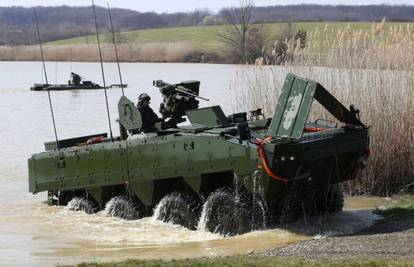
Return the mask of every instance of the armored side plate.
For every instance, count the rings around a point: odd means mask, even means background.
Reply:
[[[119,118],[119,123],[127,130],[141,129],[142,125],[142,119],[141,114],[136,106],[127,97],[123,96],[119,100],[118,104]]]
[[[213,106],[211,107],[201,108],[194,110],[187,111],[186,114],[192,124],[197,124],[204,125],[208,127],[211,127],[224,126],[230,123],[222,110],[220,106]]]

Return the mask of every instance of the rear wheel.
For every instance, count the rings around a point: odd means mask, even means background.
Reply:
[[[284,225],[292,222],[302,217],[306,218],[308,216],[315,216],[338,212],[342,210],[344,201],[342,190],[339,184],[306,192],[297,193],[287,196],[272,202],[271,205],[272,223],[276,225]]]
[[[244,193],[238,194],[232,189],[218,189],[209,196],[204,206],[206,214],[205,221],[205,228],[211,232],[232,236],[246,233],[255,230],[263,228],[265,221],[265,211],[262,204],[249,195]]]
[[[109,216],[117,217],[128,220],[132,220],[139,219],[143,217],[144,209],[143,205],[139,203],[135,200],[128,196],[115,196],[109,201],[107,203],[105,207],[105,213]]]
[[[317,210],[319,214],[333,213],[341,211],[343,207],[344,203],[344,199],[342,187],[339,185],[333,185],[328,187],[318,190],[318,193],[317,193],[315,202],[317,206]]]
[[[272,202],[271,205],[272,223],[278,225],[284,225],[292,222],[300,218],[303,214],[302,207],[303,199],[296,194],[292,194],[294,195],[287,196]],[[313,200],[309,201],[313,204]]]
[[[99,209],[98,207],[93,200],[89,199],[85,197],[73,197],[71,201],[68,202],[67,206],[69,210],[78,211],[83,211],[87,213],[87,214],[91,214],[96,213]]]
[[[194,197],[188,194],[179,192],[173,192],[173,193],[166,195],[159,203],[156,209],[156,219],[165,222],[172,222],[170,223],[181,225],[191,230],[196,230],[197,224],[200,217],[200,212],[201,206],[199,201]]]

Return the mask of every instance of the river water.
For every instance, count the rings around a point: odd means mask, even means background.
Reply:
[[[27,159],[34,153],[44,151],[43,142],[54,140],[47,93],[30,91],[29,87],[34,83],[43,82],[41,64],[37,62],[0,62],[0,111],[3,117],[0,126],[1,137],[0,162],[0,183],[2,187],[0,195],[0,265],[9,266],[53,266],[58,263],[65,264],[73,264],[86,261],[114,261],[129,258],[166,260],[196,257],[241,254],[284,245],[317,236],[341,233],[352,233],[372,224],[378,218],[370,213],[370,209],[382,203],[382,199],[347,199],[348,210],[334,216],[306,222],[306,227],[315,226],[314,231],[300,234],[296,231],[281,229],[264,230],[235,237],[227,238],[201,230],[191,231],[179,226],[158,222],[151,217],[135,221],[126,221],[105,216],[102,212],[92,215],[70,211],[63,207],[50,207],[45,204],[46,195],[42,193],[35,195],[28,194],[27,171]],[[156,111],[161,99],[158,90],[152,86],[152,81],[157,78],[172,83],[193,79],[201,81],[201,95],[211,99],[211,102],[201,102],[201,106],[214,105],[221,105],[225,113],[232,112],[230,85],[239,73],[246,70],[246,66],[197,64],[151,64],[130,63],[121,65],[124,80],[129,86],[125,90],[125,95],[135,102],[139,93],[146,92],[152,96],[152,107]],[[51,92],[52,101],[55,114],[58,138],[66,138],[109,131],[103,90],[92,91],[73,91]],[[102,84],[99,65],[95,63],[62,63],[48,62],[47,68],[50,83],[66,83],[71,71],[76,72],[87,79]],[[121,89],[108,89],[108,95],[112,127],[115,135],[119,133],[115,122],[117,115],[117,102],[121,94]],[[116,64],[104,64],[107,84],[119,83]]]

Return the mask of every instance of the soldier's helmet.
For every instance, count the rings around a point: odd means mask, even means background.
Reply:
[[[140,102],[144,101],[145,100],[149,101],[151,98],[148,94],[144,93],[143,93],[139,95],[138,100]]]

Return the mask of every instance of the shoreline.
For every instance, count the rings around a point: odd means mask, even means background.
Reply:
[[[92,266],[96,267],[101,266],[219,266],[372,266],[414,266],[414,220],[414,195],[396,196],[390,203],[373,210],[373,213],[383,217],[370,226],[352,234],[337,235],[300,241],[263,251],[251,251],[245,254],[222,257],[206,257],[190,259],[166,261],[158,260],[147,261],[130,259],[125,261],[101,263],[82,263],[76,266]]]

